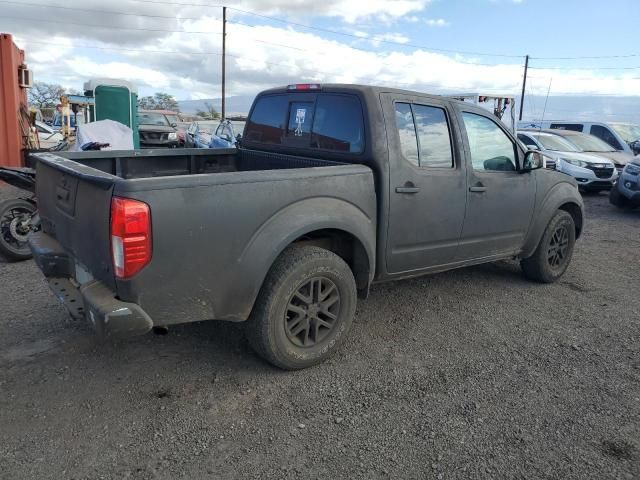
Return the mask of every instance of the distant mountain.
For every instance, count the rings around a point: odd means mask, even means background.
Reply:
[[[221,98],[215,98],[211,99],[189,100],[178,101],[181,112],[188,114],[194,114],[199,110],[206,110],[205,102],[206,103],[212,104],[217,111],[221,111]],[[256,96],[234,96],[226,98],[226,105],[225,105],[227,112],[237,114],[247,114],[255,97]]]
[[[545,110],[545,96],[526,95],[523,120],[541,120],[544,111],[544,119],[551,120],[565,120],[620,121],[640,124],[640,96],[549,96]],[[213,105],[219,112],[221,108],[221,98],[178,101],[182,113],[194,114],[198,110],[204,110],[207,102]],[[226,108],[229,113],[245,114],[249,112],[254,96],[228,96],[226,103]],[[519,98],[516,103],[519,105]]]
[[[627,122],[640,124],[640,96],[549,96],[545,111],[545,96],[525,96],[525,104],[523,120],[540,120],[544,111],[544,120],[569,120],[600,121],[604,122],[613,121]]]

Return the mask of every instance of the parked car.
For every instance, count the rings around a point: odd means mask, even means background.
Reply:
[[[617,207],[624,207],[633,208],[640,207],[640,158],[637,158],[633,161],[628,163],[623,170],[615,186],[610,193],[610,202]]]
[[[36,121],[35,126],[38,133],[38,137],[41,149],[49,149],[54,147],[64,140],[64,135],[58,131],[55,130],[50,126],[40,121]]]
[[[221,122],[205,120],[201,120],[192,123],[187,130],[185,144],[186,148],[232,148],[236,146],[237,138],[232,121],[226,120]]]
[[[619,129],[614,126],[616,124],[609,124],[601,122],[565,121],[549,121],[539,122],[536,121],[532,122],[519,122],[518,128],[555,129],[579,132],[592,135],[607,143],[614,151],[623,152],[629,156],[633,156],[637,154],[619,133]]]
[[[545,132],[554,133],[560,136],[573,145],[579,151],[597,156],[603,158],[611,160],[614,164],[619,173],[627,162],[633,160],[633,155],[622,151],[617,151],[607,144],[598,138],[590,135],[570,130],[552,129]]]
[[[98,331],[112,336],[146,333],[153,327],[210,319],[245,321],[248,340],[257,353],[283,369],[311,367],[329,357],[342,343],[353,320],[358,295],[366,299],[371,284],[504,259],[520,259],[525,276],[538,282],[554,282],[564,274],[583,226],[583,203],[574,178],[542,167],[541,152],[527,151],[492,113],[471,104],[422,93],[368,86],[303,84],[269,90],[255,97],[240,149],[196,149],[165,151],[37,154],[37,192],[43,229],[29,238],[36,262],[73,315],[86,316]]]
[[[148,110],[138,110],[138,126],[141,148],[175,148],[180,146],[176,124],[171,122],[167,116],[160,111]]]
[[[618,176],[615,166],[611,160],[582,152],[572,144],[554,131],[524,130],[519,130],[517,136],[528,148],[539,150],[552,159],[553,168],[574,177],[578,183],[579,188],[584,191],[598,192],[611,189]]]
[[[219,121],[200,120],[191,123],[191,125],[186,129],[185,146],[188,148],[210,148],[210,145],[213,135],[219,124]]]
[[[609,124],[613,129],[622,139],[622,140],[628,144],[633,152],[636,156],[640,155],[640,125],[628,123],[617,122],[613,122]]]

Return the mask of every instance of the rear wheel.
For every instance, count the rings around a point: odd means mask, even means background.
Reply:
[[[0,253],[11,261],[17,261],[29,259],[32,255],[27,242],[28,235],[31,231],[31,219],[36,210],[35,205],[23,199],[12,199],[0,203]]]
[[[542,237],[536,250],[532,256],[521,261],[521,266],[526,277],[532,280],[544,283],[553,283],[564,274],[571,260],[575,243],[575,224],[572,216],[564,210],[559,210],[550,221]]]
[[[273,265],[266,278],[246,327],[247,338],[255,351],[269,362],[283,369],[301,369],[320,363],[332,355],[342,342],[350,327],[355,311],[357,299],[356,285],[351,269],[340,257],[327,250],[312,246],[292,246],[283,252]]]

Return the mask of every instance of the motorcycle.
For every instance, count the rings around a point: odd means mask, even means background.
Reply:
[[[0,254],[4,255],[9,261],[17,261],[29,259],[32,255],[27,241],[29,234],[40,229],[40,222],[35,195],[35,170],[31,168],[12,168],[0,167],[0,179],[13,186],[30,193],[29,197],[10,199],[0,202]]]

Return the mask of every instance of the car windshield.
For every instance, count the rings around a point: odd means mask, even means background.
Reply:
[[[541,134],[539,135],[532,135],[546,150],[557,151],[572,152],[576,152],[580,150],[560,136],[554,135],[545,135]]]
[[[603,141],[591,135],[581,134],[576,134],[574,135],[566,136],[565,139],[576,146],[580,150],[586,152],[610,152],[615,151],[612,147]]]
[[[207,134],[209,135],[213,134],[214,131],[218,125],[217,123],[207,123],[199,122],[198,125],[198,129],[199,133]]]
[[[177,114],[167,114],[165,115],[169,122],[173,124],[173,123],[177,124],[177,123],[181,122],[181,120]]]
[[[149,125],[166,126],[170,126],[169,122],[164,114],[148,112],[139,113],[138,118],[138,123],[141,125]]]
[[[621,124],[613,123],[611,125],[617,134],[618,133],[621,136],[625,142],[630,143],[640,140],[640,125],[626,124]]]

